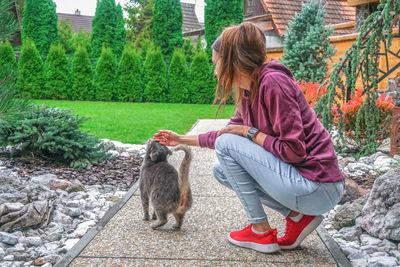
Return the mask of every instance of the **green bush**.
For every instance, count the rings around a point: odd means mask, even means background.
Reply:
[[[321,82],[326,77],[328,69],[328,64],[335,52],[329,40],[329,36],[333,33],[333,28],[325,28],[324,18],[325,12],[325,8],[321,2],[316,0],[310,0],[302,5],[301,13],[295,15],[294,20],[289,23],[284,41],[284,53],[282,59],[282,63],[289,67],[298,81],[313,82]]]
[[[12,81],[14,84],[16,79],[17,65],[16,58],[12,47],[10,43],[8,41],[2,44],[0,42],[0,69],[6,71],[3,73],[1,73],[0,78],[0,84],[5,78],[5,76],[9,76],[9,72],[12,72]]]
[[[111,47],[112,51],[117,58],[119,58],[122,52],[125,43],[126,33],[124,26],[124,21],[122,15],[122,10],[120,6],[115,4],[115,0],[98,0],[95,15],[93,19],[92,26],[92,37],[91,35],[92,53],[93,57],[97,59],[100,55],[102,51],[102,47],[105,45]]]
[[[43,85],[44,87],[43,68],[43,62],[37,49],[34,43],[31,38],[26,38],[23,43],[21,54],[18,63],[18,68],[17,89],[19,94],[23,97],[41,98],[44,96],[44,92]]]
[[[165,99],[165,95],[167,86],[166,75],[166,65],[164,61],[162,53],[160,48],[154,48],[147,52],[146,61],[145,59],[144,67],[145,75],[144,73],[145,80],[144,97],[144,101],[149,102],[163,102]]]
[[[243,0],[205,0],[206,5],[204,9],[205,29],[205,39],[207,43],[207,53],[210,59],[211,57],[211,46],[216,39],[221,33],[225,27],[238,24],[242,22],[244,13],[243,8]]]
[[[24,40],[28,37],[32,39],[35,43],[41,54],[48,53],[50,45],[58,39],[57,28],[57,20],[56,7],[55,3],[51,0],[43,0],[39,1],[35,0],[25,0],[22,28],[22,40]]]
[[[19,120],[16,124],[12,125],[4,123],[0,124],[0,146],[17,145],[16,152],[27,154],[46,159],[65,161],[72,167],[83,167],[89,164],[110,158],[110,156],[104,148],[104,145],[98,140],[96,136],[81,131],[80,127],[87,119],[72,115],[70,110],[62,110],[58,108],[51,108],[44,106],[35,106],[27,112],[26,116],[23,120]]]
[[[61,43],[65,50],[67,54],[71,54],[74,53],[75,47],[74,49],[73,43],[73,39],[72,26],[69,20],[68,21],[64,20],[62,20],[58,25],[58,34],[59,42]]]
[[[91,47],[90,34],[82,30],[79,30],[75,32],[72,37],[72,44],[75,51],[79,46],[81,46],[85,47],[90,59],[91,51],[92,50]]]
[[[183,48],[186,59],[189,65],[192,61],[195,53],[195,48],[192,44],[192,39],[191,37],[187,37],[186,39],[185,37]]]
[[[97,63],[95,73],[96,99],[102,101],[107,101],[118,100],[119,96],[117,92],[117,88],[116,84],[117,80],[116,73],[117,69],[115,56],[114,56],[110,48],[104,46],[101,55]]]
[[[190,79],[191,83],[190,92],[191,103],[202,104],[209,104],[213,102],[215,95],[215,89],[213,85],[212,80],[210,66],[209,61],[207,55],[204,50],[200,50],[196,52],[196,53],[192,63],[190,67]]]
[[[171,63],[168,69],[168,78],[167,76],[168,83],[168,87],[167,98],[168,102],[175,103],[189,103],[189,90],[188,69],[184,53],[180,48],[176,48],[172,57]]]
[[[72,63],[71,73],[72,83],[72,89],[70,93],[70,99],[75,100],[94,100],[94,90],[93,75],[92,66],[87,53],[86,48],[82,46],[78,46],[78,48],[76,49]]]
[[[118,68],[118,74],[119,80],[118,84],[119,90],[119,101],[141,102],[143,97],[143,86],[140,56],[135,50],[132,44],[127,44],[124,49]]]
[[[170,63],[171,57],[175,47],[182,47],[183,43],[182,28],[182,18],[183,20],[181,5],[180,0],[155,0],[153,12],[153,29],[152,34],[153,40],[155,45],[160,47],[165,59]]]
[[[51,46],[45,62],[45,97],[49,99],[60,99],[64,100],[69,99],[70,82],[70,78],[69,61],[61,44],[52,44]]]

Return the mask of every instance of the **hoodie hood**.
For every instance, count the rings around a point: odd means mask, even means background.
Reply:
[[[265,77],[266,74],[270,72],[281,72],[285,74],[294,81],[294,77],[292,73],[286,66],[279,62],[274,59],[270,59],[267,63],[262,66],[260,74],[260,77]]]

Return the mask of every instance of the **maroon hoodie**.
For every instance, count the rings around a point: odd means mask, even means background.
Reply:
[[[235,116],[231,118],[228,124],[237,125],[244,125],[258,128],[262,133],[268,134],[262,147],[281,160],[294,166],[302,176],[313,181],[326,182],[334,182],[346,180],[338,167],[338,163],[331,139],[329,134],[317,118],[315,113],[308,104],[303,93],[295,82],[291,71],[282,64],[272,59],[261,68],[259,95],[252,105],[248,91],[244,90],[242,112],[238,111]],[[199,135],[199,142],[201,147],[213,148],[217,137],[217,131],[212,131],[207,133]]]

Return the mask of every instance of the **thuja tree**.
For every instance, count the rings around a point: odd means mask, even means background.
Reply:
[[[114,55],[112,52],[111,48],[103,47],[102,53],[97,63],[95,72],[96,100],[106,101],[117,100],[119,96],[118,96],[116,83],[117,81],[116,73],[117,69],[116,60]]]
[[[377,131],[382,130],[382,125],[379,125],[380,115],[376,103],[378,95],[379,54],[383,40],[386,40],[386,45],[390,47],[392,39],[392,28],[395,21],[392,14],[400,14],[400,1],[396,0],[382,0],[379,5],[377,11],[368,16],[361,27],[357,40],[346,53],[342,61],[335,64],[326,86],[327,93],[322,96],[314,108],[317,114],[322,120],[323,125],[330,131],[337,127],[340,139],[337,149],[343,151],[348,141],[345,137],[344,126],[345,120],[342,106],[346,101],[346,96],[347,92],[353,92],[355,87],[357,78],[359,77],[358,72],[361,68],[362,72],[361,78],[363,84],[364,96],[364,101],[357,114],[355,133],[356,137],[365,139],[364,146],[360,148],[359,155],[367,155],[375,152],[377,147]],[[361,131],[362,124],[366,127]],[[332,110],[336,111],[334,116]]]
[[[92,37],[91,41],[92,47],[92,56],[97,59],[101,54],[103,45],[111,47],[113,53],[119,58],[122,52],[125,42],[126,35],[124,25],[124,21],[122,15],[122,9],[119,4],[118,7],[115,3],[115,0],[98,0],[95,15],[92,22]]]
[[[72,40],[73,35],[72,30],[72,26],[69,20],[68,21],[64,20],[62,20],[58,25],[58,35],[59,41],[63,46],[67,54],[71,54],[74,52],[73,39]]]
[[[124,8],[128,16],[126,20],[127,30],[127,39],[134,42],[138,41],[140,42],[145,39],[152,39],[153,16],[152,14],[154,6],[154,0],[128,0]]]
[[[144,63],[144,76],[145,80],[144,97],[144,101],[149,102],[163,102],[165,99],[165,95],[167,86],[166,75],[166,65],[160,48],[151,48],[147,53],[146,59]]]
[[[221,33],[224,28],[228,26],[238,24],[243,21],[243,0],[205,0],[206,5],[205,8],[205,39],[207,43],[207,53],[210,59],[211,57],[211,46],[215,40]]]
[[[213,103],[214,97],[215,96],[214,92],[214,88],[211,82],[210,67],[209,61],[207,55],[205,51],[201,49],[197,51],[195,55],[192,63],[190,67],[190,79],[191,83],[190,90],[191,103],[202,104],[208,104]]]
[[[91,50],[91,43],[90,38],[91,40],[90,34],[82,30],[79,30],[75,32],[72,37],[72,43],[74,50],[81,46],[85,47],[90,58]]]
[[[177,48],[174,52],[172,58],[171,63],[168,69],[168,75],[167,79],[168,83],[167,100],[168,102],[177,103],[189,103],[189,90],[188,69],[184,53],[181,49]]]
[[[190,37],[186,37],[184,41],[183,49],[186,59],[189,65],[192,61],[195,53],[195,48],[192,44],[192,38]]]
[[[87,51],[85,47],[79,45],[74,54],[74,57],[72,63],[71,73],[71,77],[72,87],[70,93],[70,100],[94,100],[94,91],[93,74],[92,67]]]
[[[44,96],[44,92],[43,87],[44,83],[43,74],[43,62],[39,53],[34,43],[31,38],[26,38],[23,42],[21,53],[18,63],[18,67],[17,90],[21,96],[26,97],[40,98]]]
[[[155,45],[160,47],[165,59],[169,62],[175,47],[182,47],[183,43],[182,28],[182,20],[183,18],[182,13],[181,4],[179,0],[155,0],[155,3],[153,13],[153,31],[152,35],[153,39]]]
[[[52,44],[46,59],[44,67],[45,87],[45,97],[51,99],[60,99],[65,100],[69,98],[70,80],[69,61],[64,49],[61,44]]]
[[[17,64],[15,55],[12,47],[10,43],[8,41],[2,44],[0,42],[0,69],[6,70],[8,72],[14,72],[14,74],[16,74],[17,70]],[[0,76],[0,81],[2,81],[4,77],[1,77],[4,75]],[[14,80],[15,82],[16,75],[13,75],[14,76]]]
[[[40,53],[47,53],[49,49],[50,45],[58,39],[57,30],[57,20],[56,7],[55,3],[51,0],[43,0],[39,1],[35,0],[25,0],[24,12],[22,30],[22,37],[23,41],[26,37],[30,37],[35,43]]]
[[[320,82],[326,77],[328,68],[328,62],[335,52],[329,40],[329,36],[333,33],[333,28],[325,28],[324,18],[325,12],[325,7],[320,0],[310,0],[302,5],[301,13],[296,14],[294,20],[290,22],[284,40],[284,53],[282,59],[282,63],[289,67],[297,80],[309,82]]]
[[[118,79],[119,97],[119,101],[141,102],[143,97],[143,85],[141,65],[140,56],[136,51],[132,44],[130,44],[125,46],[118,68],[118,73],[119,81]]]

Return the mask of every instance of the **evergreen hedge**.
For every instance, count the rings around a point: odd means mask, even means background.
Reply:
[[[79,30],[75,32],[72,37],[72,44],[74,48],[75,49],[76,49],[80,46],[83,46],[86,50],[89,55],[89,59],[90,57],[92,48],[91,47],[91,39],[90,34],[82,30]]]
[[[95,100],[94,91],[93,75],[92,66],[88,54],[85,47],[79,45],[75,52],[74,57],[72,62],[71,75],[72,85],[72,89],[70,92],[70,100]]]
[[[211,60],[211,46],[215,40],[221,33],[225,27],[238,24],[243,21],[243,0],[205,0],[206,5],[204,10],[205,14],[205,39],[207,43],[207,54]]]
[[[298,81],[313,82],[321,82],[326,77],[328,69],[328,64],[335,52],[329,40],[329,36],[333,33],[333,28],[325,28],[324,18],[325,12],[325,7],[320,1],[310,0],[306,3],[303,3],[301,13],[296,14],[294,20],[290,22],[284,40],[284,53],[282,59],[282,63],[289,67]]]
[[[56,7],[55,3],[51,0],[25,0],[24,12],[22,30],[22,41],[29,37],[35,42],[36,46],[40,53],[48,53],[50,45],[58,39],[58,35]]]
[[[118,68],[118,74],[119,80],[118,84],[119,90],[119,100],[122,101],[137,102],[141,102],[143,98],[143,86],[141,64],[140,60],[140,56],[135,50],[134,46],[130,44],[125,46]]]
[[[152,36],[155,45],[160,47],[165,59],[169,62],[175,47],[182,47],[183,43],[182,26],[182,18],[183,20],[181,5],[180,0],[155,0],[153,12],[153,32]]]
[[[96,99],[102,101],[107,101],[118,100],[119,96],[117,92],[117,88],[116,84],[117,80],[116,73],[117,69],[115,56],[112,52],[111,48],[107,47],[103,47],[101,55],[97,63],[95,73]]]
[[[189,98],[189,82],[188,78],[189,76],[188,69],[186,61],[185,56],[182,50],[178,48],[176,48],[172,57],[171,63],[168,69],[168,76],[167,78],[168,82],[168,86],[167,101],[173,103],[188,103],[190,99]]]
[[[75,48],[73,44],[73,39],[72,26],[70,22],[71,21],[62,20],[58,25],[58,37],[59,41],[63,46],[67,54],[71,54],[74,53]]]
[[[44,96],[44,92],[43,88],[44,84],[43,69],[43,62],[37,49],[32,39],[28,38],[25,38],[18,63],[18,68],[17,89],[19,94],[24,97],[41,98]]]
[[[69,61],[62,44],[52,44],[51,46],[45,62],[45,97],[49,99],[60,99],[64,100],[69,99],[70,82],[70,78]]]
[[[16,78],[16,74],[18,70],[17,65],[16,58],[12,47],[10,43],[8,41],[0,45],[0,69],[4,71],[4,73],[0,73],[0,84],[5,78],[5,77],[12,73],[12,79],[13,79],[12,83],[15,83]]]
[[[209,61],[206,52],[203,50],[198,50],[196,53],[192,63],[190,67],[190,78],[191,84],[190,91],[191,103],[202,104],[212,104],[215,97],[215,89],[213,86],[210,67]]]
[[[98,0],[95,15],[92,22],[92,37],[91,41],[92,47],[92,56],[97,59],[102,52],[103,44],[112,48],[112,52],[119,58],[122,52],[123,48],[125,44],[126,32],[124,27],[125,23],[122,16],[122,10],[119,4],[117,7],[114,0]]]
[[[145,80],[144,97],[144,101],[149,102],[161,102],[165,101],[165,97],[167,85],[166,76],[166,65],[160,48],[153,48],[147,52],[146,61],[145,59],[144,67],[145,75],[144,73]]]

